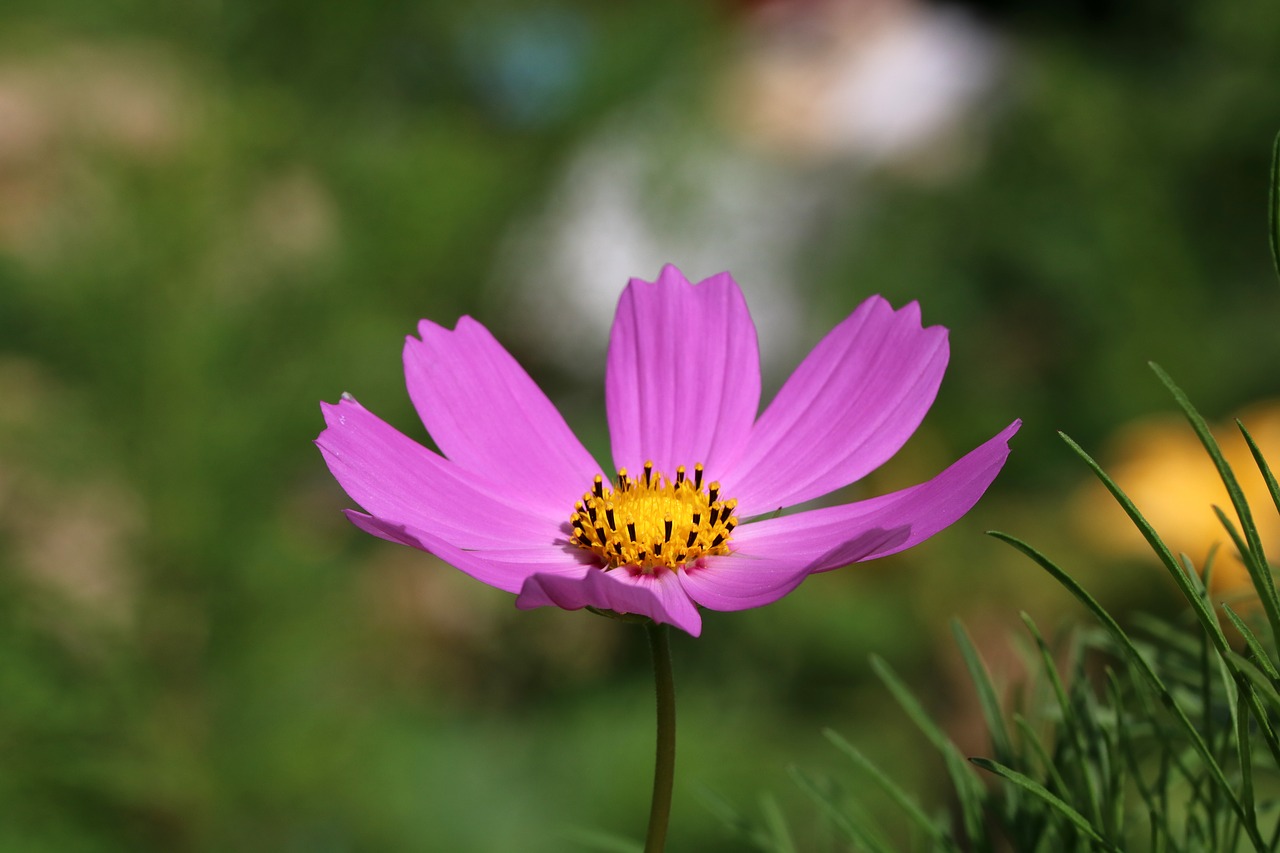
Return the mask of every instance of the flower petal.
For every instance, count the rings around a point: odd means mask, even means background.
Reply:
[[[394,429],[353,399],[345,396],[337,405],[321,403],[327,426],[316,440],[328,466],[347,494],[368,513],[390,524],[413,527],[467,548],[547,546],[566,535],[561,528],[569,516],[556,510],[538,512],[512,502],[500,489],[476,475],[471,475]]]
[[[348,517],[361,529],[381,538],[408,545],[429,552],[453,567],[488,585],[513,593],[518,592],[531,575],[553,576],[559,573],[574,573],[583,566],[584,552],[562,543],[557,546],[480,550],[464,550],[442,539],[405,525],[396,525],[368,515],[348,512]]]
[[[804,563],[762,559],[738,552],[731,555],[707,557],[703,565],[685,569],[681,574],[682,586],[691,599],[701,606],[720,611],[734,611],[763,606],[778,600],[791,592],[811,573]]]
[[[568,518],[575,501],[589,488],[594,475],[603,471],[578,440],[548,398],[487,329],[470,317],[461,317],[453,331],[423,319],[418,328],[422,340],[409,336],[403,352],[408,392],[432,438],[446,457],[466,470],[482,474],[491,481],[507,484],[520,499],[534,501],[542,508],[554,508]]]
[[[683,588],[676,572],[668,571],[655,575],[633,573],[625,569],[605,571],[589,565],[572,572],[532,574],[525,582],[516,603],[518,608],[527,610],[542,606],[555,606],[571,610],[589,606],[599,609],[647,616],[659,623],[671,624],[695,637],[701,633],[701,616]]]
[[[900,491],[854,503],[745,524],[734,533],[735,553],[745,558],[780,562],[783,566],[803,567],[809,572],[819,572],[896,553],[929,538],[962,517],[985,492],[1002,467],[1009,453],[1008,442],[1022,422],[1017,421],[927,482]]]
[[[611,333],[606,376],[606,401],[615,467],[637,470],[648,460],[670,478],[677,466],[703,462],[711,472],[725,469],[736,461],[747,441],[759,406],[760,374],[757,335],[740,289],[727,272],[693,285],[673,266],[666,265],[654,284],[633,278],[622,294]]]
[[[949,355],[946,329],[939,327],[921,328],[919,306],[913,302],[896,312],[879,296],[870,298],[830,332],[800,364],[755,425],[744,453],[732,470],[719,476],[725,493],[738,499],[742,515],[760,514],[826,494],[860,479],[896,453],[918,426],[935,398]]]

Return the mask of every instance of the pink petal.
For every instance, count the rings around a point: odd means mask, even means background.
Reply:
[[[570,610],[588,607],[647,616],[658,623],[671,624],[695,637],[701,633],[701,616],[683,589],[676,572],[666,571],[659,575],[634,574],[624,568],[607,571],[587,566],[574,571],[555,574],[537,573],[527,579],[516,602],[518,608],[527,610],[543,606],[555,606]]]
[[[547,546],[566,535],[561,528],[569,516],[557,509],[538,512],[513,500],[498,487],[464,471],[398,431],[350,398],[345,398],[338,405],[321,404],[327,426],[316,441],[330,469],[349,496],[368,513],[392,525],[402,525],[429,532],[465,548]]]
[[[666,265],[654,284],[633,278],[622,294],[611,333],[606,376],[606,400],[615,466],[636,471],[649,459],[670,478],[677,466],[703,462],[710,471],[723,470],[737,459],[750,433],[759,404],[760,384],[759,358],[755,328],[736,282],[725,272],[692,286],[674,266]]]
[[[754,557],[743,553],[705,558],[704,565],[691,567],[681,572],[682,586],[691,599],[701,606],[720,611],[734,611],[763,606],[778,600],[791,592],[811,573],[804,563]]]
[[[419,326],[420,340],[409,336],[403,352],[408,392],[432,438],[445,456],[466,470],[482,474],[488,480],[509,485],[513,500],[533,502],[538,508],[561,512],[567,520],[575,501],[590,487],[593,477],[602,470],[571,431],[558,411],[523,369],[484,327],[469,317],[462,317],[452,331],[424,319]]]
[[[1022,424],[1019,420],[927,482],[900,491],[854,503],[745,524],[734,533],[735,556],[777,562],[786,567],[804,567],[808,572],[819,572],[896,553],[921,542],[958,520],[976,503],[1000,471],[1009,453],[1008,442]]]
[[[395,525],[367,515],[349,512],[348,516],[361,529],[387,540],[409,545],[431,553],[455,568],[488,585],[513,593],[519,592],[529,577],[535,573],[548,577],[561,573],[575,573],[581,568],[582,560],[590,558],[585,552],[564,543],[553,546],[480,550],[465,550],[423,531],[402,525]]]
[[[724,493],[738,499],[741,515],[760,514],[826,494],[863,477],[891,457],[915,431],[935,398],[948,358],[947,331],[941,327],[921,328],[919,306],[914,302],[895,312],[883,298],[871,297],[827,335],[802,362],[755,425],[743,455],[731,471],[719,475]]]
[[[352,509],[347,509],[342,512],[353,525],[364,532],[385,540],[420,550],[427,550],[422,544],[420,536],[413,532],[402,523],[398,524]]]

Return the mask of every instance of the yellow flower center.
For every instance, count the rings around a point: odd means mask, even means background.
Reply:
[[[737,500],[721,501],[719,482],[712,482],[703,489],[703,465],[695,464],[692,478],[687,478],[685,466],[677,467],[673,481],[654,471],[652,462],[646,462],[640,479],[631,479],[623,467],[612,485],[605,485],[602,475],[595,476],[593,488],[576,503],[570,520],[573,528],[572,544],[596,554],[606,570],[627,566],[648,574],[685,566],[704,556],[729,554],[728,541],[738,520],[733,514]]]

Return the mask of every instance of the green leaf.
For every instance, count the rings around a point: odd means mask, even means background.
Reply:
[[[1085,764],[1084,758],[1087,754],[1085,740],[1066,689],[1053,663],[1051,651],[1034,624],[1024,613],[1023,619],[1034,639],[1041,655],[1041,666],[1052,688],[1061,716],[1062,726],[1065,730],[1066,737],[1075,752],[1076,760],[1069,763],[1069,769],[1079,777],[1085,788],[1081,795],[1086,799],[1095,818],[1099,817],[1099,796],[1090,770]],[[1067,784],[1057,777],[1062,791],[1070,790]],[[1076,684],[1086,684],[1082,678]]]
[[[1199,754],[1209,772],[1212,781],[1221,788],[1222,792],[1245,824],[1245,829],[1257,850],[1262,851],[1266,848],[1256,823],[1248,820],[1248,814],[1207,743],[1147,660],[1142,656],[1131,639],[1108,612],[1071,576],[1031,546],[1007,534],[993,531],[989,534],[1004,541],[1031,558],[1066,588],[1099,619],[1126,653],[1137,670],[1160,698],[1162,704],[1174,717],[1183,729],[1195,752]],[[1173,569],[1180,577],[1183,573],[1173,563]],[[1213,627],[1217,629],[1216,619],[1212,619]]]
[[[873,818],[855,805],[837,803],[830,793],[824,790],[809,777],[794,767],[790,769],[790,775],[799,787],[816,802],[832,823],[848,840],[874,853],[894,853],[894,848],[885,838],[876,825]]]
[[[972,763],[1007,780],[1030,793],[1067,819],[1089,838],[1109,850],[1118,850],[1115,846],[1104,839],[1085,817],[1034,780],[997,762],[981,758],[970,758]]]
[[[1280,708],[1280,693],[1267,675],[1254,665],[1253,661],[1242,656],[1237,655],[1233,657],[1238,670],[1249,684],[1254,686],[1263,699],[1269,703],[1273,712]],[[1247,695],[1247,690],[1243,689],[1246,685],[1238,684],[1241,689],[1242,695]],[[1264,716],[1260,725],[1266,726],[1267,721]],[[1255,713],[1259,710],[1255,708]]]
[[[1191,630],[1189,625],[1171,623],[1162,618],[1143,613],[1134,613],[1129,619],[1134,629],[1149,637],[1169,652],[1175,652],[1189,658],[1199,654],[1205,633]]]
[[[1280,513],[1280,486],[1270,467],[1253,437],[1241,421],[1237,418],[1236,423],[1247,444],[1256,463],[1265,480],[1276,510]]]
[[[1122,742],[1127,723],[1124,717],[1124,705],[1119,680],[1114,670],[1107,667],[1107,695],[1116,718],[1109,736],[1105,740],[1109,771],[1107,775],[1107,798],[1111,808],[1104,813],[1104,825],[1112,836],[1121,834],[1124,824],[1126,781],[1124,773],[1123,748]]]
[[[978,695],[984,719],[988,728],[997,760],[1004,762],[1011,760],[1013,752],[1008,733],[1004,723],[1003,713],[988,671],[976,650],[969,635],[960,622],[954,618],[951,622],[951,629]]]
[[[1250,744],[1250,736],[1249,713],[1246,698],[1242,689],[1233,697],[1235,701],[1230,704],[1236,735],[1237,757],[1241,779],[1241,798],[1244,803],[1250,819],[1256,823],[1255,799],[1253,783],[1252,762],[1252,752]]]
[[[1034,732],[1026,719],[1021,715],[1015,714],[1013,722],[1020,733],[1024,742],[1028,745],[1052,783],[1060,790],[1067,791],[1068,787],[1056,764],[1050,756],[1039,736]]]
[[[1224,603],[1221,609],[1241,635],[1253,656],[1249,661],[1264,671],[1272,682],[1274,688],[1280,689],[1280,676],[1269,657],[1262,648],[1259,640],[1256,635],[1246,622],[1240,617],[1230,605]]]
[[[1207,424],[1186,395],[1158,365],[1152,362],[1150,366],[1173,396],[1210,456],[1229,495],[1239,521],[1248,548],[1242,551],[1242,556],[1257,588],[1271,627],[1274,641],[1280,644],[1280,601],[1267,564],[1261,541],[1248,504],[1233,472],[1222,453]]]
[[[780,846],[780,844],[789,844],[790,840],[786,833],[784,820],[776,804],[768,797],[762,796],[761,803],[767,829],[762,829],[739,813],[736,808],[720,795],[705,787],[700,787],[697,791],[698,796],[706,808],[733,832],[746,841],[753,847],[767,853],[794,853],[794,847]],[[779,827],[782,832],[781,842],[779,836]]]
[[[1280,134],[1277,134],[1273,147],[1270,175],[1269,210],[1269,239],[1274,269],[1280,277]]]
[[[873,670],[894,696],[909,718],[941,753],[960,804],[962,817],[967,838],[973,843],[983,837],[983,813],[986,788],[955,745],[941,730],[884,660],[875,654],[870,659]]]
[[[1091,456],[1065,434],[1059,435],[1076,451],[1124,509],[1158,555],[1188,601],[1220,657],[1233,667],[1232,652],[1210,603],[1197,589],[1202,587],[1180,565],[1158,534],[1128,497]],[[1256,527],[1240,489],[1206,423],[1183,393],[1154,362],[1152,367],[1178,402],[1215,464],[1242,521],[1246,525],[1246,536],[1252,531],[1251,547],[1243,553],[1248,568],[1264,604],[1278,608],[1275,585],[1261,583],[1259,577],[1264,573],[1269,580],[1270,570],[1257,565],[1262,553]],[[1152,683],[1163,703],[1168,704],[1191,735],[1195,747],[1212,766],[1214,780],[1226,790],[1238,814],[1245,820],[1244,807],[1228,785],[1220,767],[1212,758],[1208,746],[1159,679],[1108,614],[1102,621],[1114,635],[1130,648],[1140,663],[1140,669],[1155,679]],[[1072,578],[1025,543],[1021,543],[1021,549],[1048,570],[1079,597],[1083,594],[1093,605],[1090,609],[1097,615],[1106,613]],[[1246,821],[1246,829],[1255,845],[1262,843],[1256,823]],[[1268,744],[1280,761],[1280,743],[1264,730]],[[1264,718],[1255,693],[1248,691],[1250,702],[1259,720]],[[997,537],[1013,544],[1018,540],[996,533]],[[1275,633],[1277,623],[1271,620],[1272,611],[1268,609],[1268,618]]]
[[[775,798],[769,795],[761,795],[761,809],[765,824],[770,834],[773,845],[773,850],[777,853],[798,853],[792,838],[784,816]]]
[[[833,730],[827,728],[823,734],[830,741],[865,773],[905,812],[912,822],[922,830],[937,844],[948,850],[957,849],[946,830],[924,812],[916,801],[859,750]]]
[[[1162,838],[1171,832],[1168,822],[1169,818],[1168,812],[1156,795],[1157,790],[1166,790],[1166,774],[1164,769],[1167,765],[1167,754],[1161,753],[1161,770],[1152,784],[1148,784],[1143,775],[1143,768],[1133,743],[1133,732],[1131,726],[1123,725],[1118,727],[1120,750],[1130,768],[1132,781],[1144,803],[1150,816],[1149,826],[1152,833],[1152,848],[1164,842]]]
[[[600,851],[600,853],[643,853],[643,846],[640,842],[630,839],[596,830],[581,828],[572,828],[564,832],[565,838],[589,850]]]
[[[1185,598],[1191,605],[1201,626],[1209,635],[1221,654],[1226,654],[1230,647],[1212,610],[1196,590],[1195,586],[1163,540],[1128,497],[1092,457],[1063,432],[1058,434],[1082,459],[1122,507],[1164,565]],[[1066,577],[1065,573],[1055,566],[1054,571],[1055,576]],[[1071,586],[1079,586],[1072,581]],[[994,534],[1002,538],[1003,534]]]

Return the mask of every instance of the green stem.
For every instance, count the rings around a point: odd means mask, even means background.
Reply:
[[[653,657],[657,706],[657,741],[652,801],[644,853],[660,853],[664,850],[671,808],[675,759],[675,694],[667,626],[651,623],[646,626]]]

